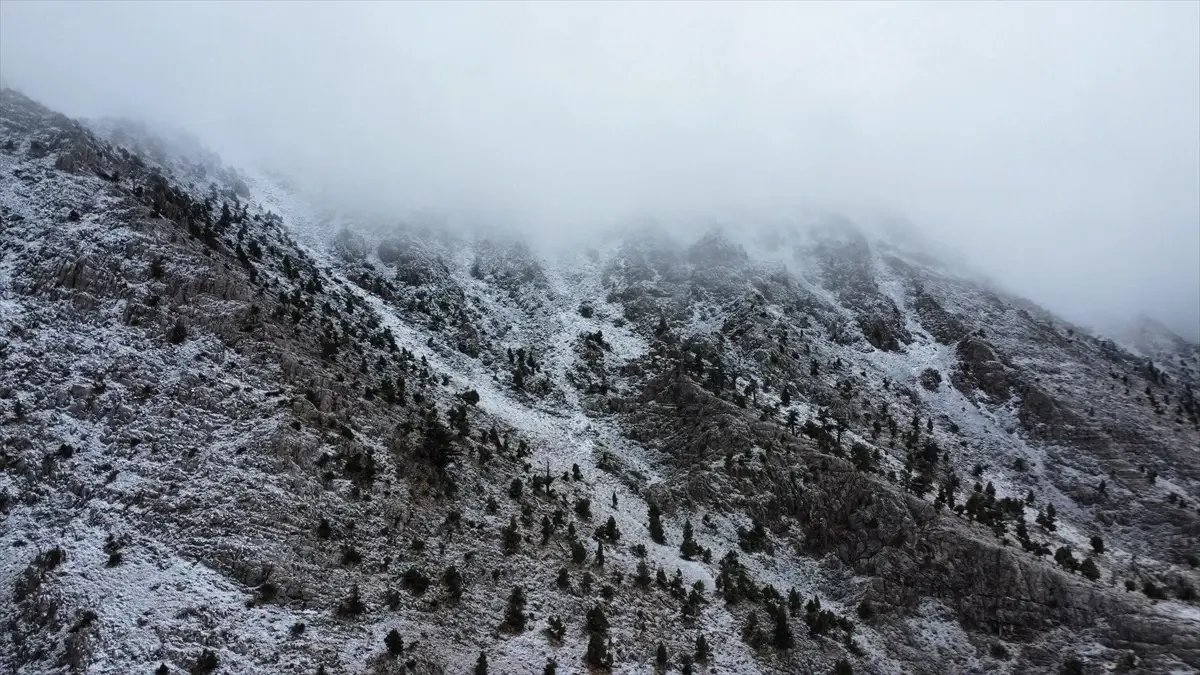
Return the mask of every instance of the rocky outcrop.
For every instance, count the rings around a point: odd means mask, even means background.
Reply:
[[[947,310],[933,297],[923,292],[918,292],[912,306],[922,327],[940,343],[948,345],[953,344],[967,335],[968,330],[959,318]]]
[[[864,338],[877,349],[884,351],[899,351],[913,340],[903,314],[892,300],[881,291],[876,281],[872,250],[866,239],[858,230],[847,224],[833,236],[823,239],[810,251],[822,266],[825,286],[836,294],[841,303],[853,313]]]
[[[335,236],[333,241],[335,249],[342,257],[348,261],[357,261],[365,259],[367,251],[367,245],[364,237],[360,234],[356,233],[344,228]]]
[[[1044,390],[1036,386],[1026,386],[1023,392],[1021,405],[1018,411],[1018,418],[1024,428],[1033,436],[1040,439],[1053,441],[1064,439],[1064,426],[1070,418],[1069,414],[1063,410],[1057,401]]]
[[[969,398],[974,398],[976,390],[984,393],[995,403],[1005,402],[1012,396],[1016,381],[1015,373],[1002,359],[993,346],[984,339],[974,336],[961,339],[956,348],[958,365],[951,377],[952,384]]]
[[[817,452],[808,442],[785,434],[773,424],[752,421],[741,409],[711,395],[682,373],[651,380],[633,417],[647,432],[653,426],[655,437],[672,439],[670,445],[661,446],[688,470],[688,478],[673,492],[658,486],[656,496],[666,504],[707,498],[726,504],[733,496],[722,478],[696,473],[697,464],[725,455],[742,456],[756,449],[767,450],[763,470],[733,468],[733,485],[749,505],[759,500],[777,530],[800,527],[806,555],[834,555],[839,562],[871,580],[868,598],[881,610],[911,612],[925,596],[937,598],[955,611],[964,627],[1015,640],[1033,640],[1059,627],[1086,630],[1100,617],[1140,616],[1137,601],[1068,574],[1049,563],[989,539],[990,535],[941,512],[844,460]],[[1125,643],[1143,645],[1164,639],[1156,635],[1148,622],[1129,619],[1122,624]],[[1175,627],[1169,640],[1193,650],[1195,641]],[[736,477],[745,470],[753,473],[746,481]]]
[[[941,387],[942,377],[939,370],[931,368],[926,368],[921,373],[919,379],[921,386],[927,390],[933,392],[937,391]]]
[[[395,239],[389,239],[382,240],[377,248],[377,255],[384,264],[391,265],[396,263],[401,257],[403,253],[403,248],[401,242]]]

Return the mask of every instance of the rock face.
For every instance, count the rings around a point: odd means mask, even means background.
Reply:
[[[837,295],[842,304],[853,312],[862,335],[874,348],[886,351],[898,351],[913,339],[905,324],[904,318],[894,301],[880,290],[876,279],[874,254],[865,237],[855,229],[840,224],[831,227],[837,234],[819,241],[814,251],[822,266],[827,284]]]
[[[950,379],[955,387],[970,397],[976,389],[1000,404],[1010,399],[1016,386],[1012,369],[1004,363],[991,344],[979,337],[967,337],[959,341],[956,348],[958,367]]]
[[[922,371],[920,378],[921,385],[928,391],[935,392],[939,389],[942,381],[941,373],[937,370],[932,368],[928,368]]]
[[[172,672],[309,673],[471,672],[483,652],[494,673],[540,672],[550,658],[566,673],[609,654],[614,673],[652,672],[659,643],[680,668],[703,635],[710,651],[700,673],[830,673],[840,659],[867,673],[1056,673],[1077,658],[1086,672],[1189,672],[1199,667],[1200,417],[1194,398],[1200,364],[1173,339],[1141,340],[1153,357],[1086,333],[1028,302],[952,274],[933,257],[844,221],[794,229],[738,222],[696,234],[646,226],[587,251],[548,254],[516,237],[483,236],[417,224],[380,228],[399,214],[342,217],[345,229],[329,230],[330,217],[279,185],[220,166],[210,154],[150,137],[135,125],[114,124],[101,136],[8,90],[0,94],[0,554],[0,668],[18,673],[135,672],[163,663]]]
[[[367,253],[367,247],[365,239],[360,235],[352,232],[347,229],[343,229],[337,235],[334,240],[334,244],[341,255],[348,261],[356,261],[363,260]]]
[[[400,260],[403,254],[403,246],[400,241],[393,239],[386,239],[378,244],[377,255],[384,264],[391,265]]]
[[[1066,422],[1066,417],[1055,400],[1039,387],[1033,386],[1027,386],[1023,393],[1021,405],[1018,411],[1018,418],[1024,427],[1035,437],[1050,440],[1057,440],[1062,439],[1064,432],[1063,427]]]
[[[946,345],[953,344],[964,338],[968,331],[961,321],[956,316],[945,310],[937,300],[928,294],[918,291],[913,307],[922,327],[927,331],[939,342]]]
[[[690,499],[727,502],[734,497],[761,504],[763,516],[780,524],[792,516],[804,526],[804,551],[811,555],[833,554],[845,566],[875,580],[867,597],[877,608],[892,611],[912,610],[923,598],[936,597],[954,609],[964,626],[1012,640],[1026,639],[1055,628],[1086,629],[1099,617],[1131,612],[1137,604],[1074,580],[1064,572],[1039,564],[1014,550],[979,538],[979,534],[920,500],[896,492],[889,484],[856,470],[852,463],[816,452],[815,444],[806,439],[786,437],[781,444],[770,425],[753,426],[732,405],[720,401],[683,375],[677,377],[652,384],[642,399],[643,413],[634,413],[642,428],[667,426],[674,442],[666,448],[676,461],[689,466],[710,461],[714,453],[741,454],[754,447],[768,449],[767,467],[748,481],[736,480],[698,492],[690,481],[673,494],[660,492],[660,499],[675,504]],[[658,410],[671,411],[665,420]]]

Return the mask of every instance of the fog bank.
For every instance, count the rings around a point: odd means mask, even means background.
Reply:
[[[232,161],[279,167],[325,198],[385,210],[429,209],[485,215],[547,233],[595,228],[638,213],[687,218],[744,206],[783,213],[800,206],[890,210],[904,215],[940,242],[964,252],[984,272],[1077,322],[1146,312],[1193,340],[1200,339],[1200,2],[1151,3],[539,4],[0,3],[0,74],[7,83],[72,116],[122,115],[189,129]]]

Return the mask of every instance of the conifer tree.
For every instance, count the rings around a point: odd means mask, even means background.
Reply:
[[[783,650],[789,649],[794,645],[794,641],[788,618],[788,612],[783,603],[776,605],[775,613],[774,644],[776,648]]]
[[[1089,556],[1083,560],[1079,567],[1080,572],[1088,579],[1094,581],[1100,578],[1101,574],[1092,557]]]
[[[402,638],[396,629],[392,629],[385,637],[385,644],[389,653],[392,657],[396,657],[402,655],[404,650],[404,644]]]
[[[445,570],[442,580],[446,587],[448,596],[453,600],[457,600],[461,599],[463,592],[463,579],[461,574],[453,564]]]
[[[666,543],[665,536],[661,520],[660,510],[655,502],[650,502],[649,507],[649,533],[652,540],[661,545]]]
[[[637,571],[634,580],[637,585],[644,587],[648,587],[651,582],[648,565],[645,560],[639,560],[637,567]]]
[[[607,521],[604,530],[604,537],[610,541],[617,541],[620,537],[620,532],[618,528],[614,517],[610,516]]]
[[[681,555],[686,560],[691,560],[694,556],[700,552],[700,548],[693,538],[693,529],[689,519],[685,521],[683,532],[683,537],[680,548]]]
[[[502,530],[502,536],[503,552],[507,555],[514,554],[520,550],[520,536],[515,516],[511,517],[509,525]]]
[[[523,632],[526,624],[526,616],[525,612],[526,604],[526,598],[523,589],[519,586],[514,586],[509,598],[505,616],[505,624],[517,632]]]
[[[585,660],[590,666],[603,668],[611,666],[612,660],[608,652],[604,636],[592,632],[589,639],[585,656]]]

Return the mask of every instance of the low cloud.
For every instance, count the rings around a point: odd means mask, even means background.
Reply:
[[[315,3],[7,3],[0,4],[0,73],[6,82],[73,116],[123,115],[189,129],[232,161],[279,166],[328,199],[377,210],[433,209],[524,223],[535,230],[559,232],[604,226],[637,213],[696,218],[733,206],[784,213],[804,205],[900,212],[945,245],[962,250],[982,271],[1074,320],[1089,322],[1147,312],[1192,339],[1200,339],[1200,4],[1188,3],[505,4]]]

